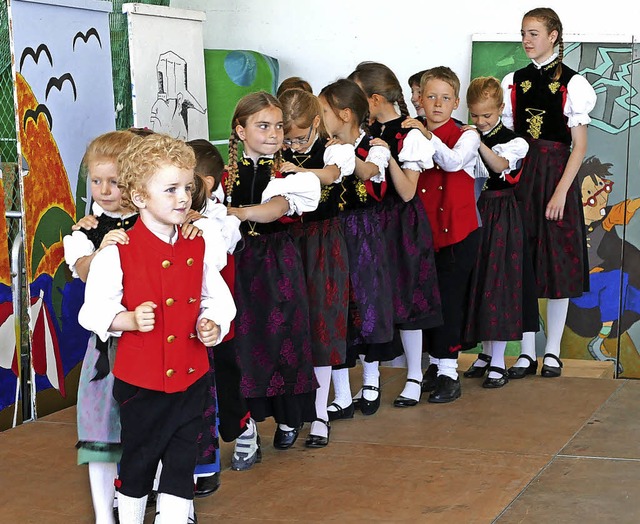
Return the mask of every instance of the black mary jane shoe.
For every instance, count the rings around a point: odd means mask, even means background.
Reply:
[[[529,361],[529,365],[526,367],[519,367],[513,366],[508,369],[508,377],[511,379],[521,379],[528,375],[535,375],[537,371],[538,366],[538,362],[527,355],[521,354],[518,358],[523,358]]]
[[[285,450],[290,448],[294,444],[298,437],[299,433],[299,428],[293,428],[292,430],[286,431],[283,430],[278,426],[274,435],[273,445],[276,449]]]
[[[474,362],[463,374],[464,377],[469,378],[482,378],[487,370],[489,366],[491,360],[490,356],[482,353],[478,353],[476,362],[479,360],[488,364],[484,366],[476,366]]]
[[[363,415],[369,416],[375,414],[378,410],[380,406],[380,397],[381,399],[380,387],[373,386],[367,385],[363,385],[362,388],[363,392],[363,396],[360,401],[360,409]],[[378,394],[376,399],[371,401],[366,399],[364,396],[364,390],[376,391]]]
[[[500,373],[502,376],[498,378],[490,378],[488,375],[483,382],[482,387],[489,389],[494,389],[501,388],[509,382],[508,374],[505,368],[502,368],[494,366],[488,366],[488,372],[493,372]]]
[[[215,492],[220,486],[221,481],[219,472],[218,472],[211,475],[197,478],[194,493],[194,497],[199,498],[207,497]]]
[[[543,356],[543,360],[548,357],[553,359],[557,361],[558,366],[550,366],[543,364],[541,371],[541,376],[547,378],[552,378],[561,376],[563,364],[561,360],[555,354],[547,353]]]
[[[334,402],[329,405],[329,407],[334,407],[337,409],[334,411],[328,411],[328,415],[329,421],[344,419],[350,419],[354,417],[354,412],[355,410],[353,401],[348,407],[343,408],[335,402]]]
[[[459,379],[453,379],[445,375],[437,376],[437,381],[436,388],[431,393],[428,399],[428,403],[449,403],[461,397],[461,385]]]
[[[331,427],[329,422],[319,418],[315,418],[315,422],[320,422],[326,426],[327,430],[327,436],[320,436],[312,434],[309,434],[305,441],[305,446],[308,448],[320,448],[328,446]]]
[[[423,379],[421,384],[421,388],[423,393],[429,393],[433,391],[436,387],[437,377],[437,373],[438,369],[436,364],[430,364],[424,374]]]
[[[405,407],[412,407],[418,404],[420,399],[418,398],[417,400],[399,395],[393,402],[394,407],[404,408]],[[421,387],[421,381],[416,380],[407,378],[406,382],[409,382],[417,384]]]

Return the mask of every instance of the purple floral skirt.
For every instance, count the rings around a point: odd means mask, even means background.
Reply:
[[[245,236],[244,249],[235,253],[236,275],[234,296],[237,308],[234,342],[241,374],[240,388],[243,396],[248,399],[263,397],[293,396],[313,392],[317,386],[313,368],[307,290],[301,256],[290,234],[285,231],[255,236]]]
[[[309,302],[312,350],[314,366],[334,366],[344,363],[346,356],[347,325],[349,298],[349,271],[347,259],[347,249],[339,218],[309,222],[299,222],[292,225],[291,232],[299,247],[304,267]]]
[[[441,303],[434,257],[433,241],[430,224],[422,203],[417,196],[405,203],[397,196],[390,196],[381,203],[381,223],[389,264],[395,325],[401,329],[426,329],[442,324]]]

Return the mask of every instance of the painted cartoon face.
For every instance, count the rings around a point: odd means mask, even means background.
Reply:
[[[243,142],[245,155],[251,158],[255,161],[261,156],[272,155],[276,153],[282,146],[284,135],[283,114],[280,108],[273,106],[269,106],[248,117],[245,126],[240,125],[236,126],[236,133]]]
[[[581,190],[584,216],[587,223],[600,220],[605,216],[609,195],[612,189],[613,182],[602,178],[596,175],[588,176],[583,180]]]
[[[414,107],[416,111],[418,116],[424,117],[425,113],[423,108],[421,104],[420,95],[420,84],[413,84],[411,87],[411,102]]]
[[[424,86],[421,96],[422,105],[425,111],[425,115],[430,129],[434,129],[447,122],[450,118],[454,110],[458,108],[459,100],[455,94],[454,88],[449,84],[442,80],[433,78],[429,80]]]
[[[140,215],[147,227],[153,232],[166,235],[172,235],[175,226],[185,223],[187,213],[190,209],[194,175],[193,170],[181,168],[168,164],[162,164],[146,184],[145,195],[139,194],[139,202],[134,197],[134,202],[140,209]]]
[[[469,112],[472,122],[481,133],[486,133],[496,126],[500,118],[504,105],[505,104],[498,105],[495,100],[490,98],[488,99],[484,99],[469,105]]]
[[[96,202],[102,209],[111,213],[124,213],[125,211],[121,206],[121,192],[117,185],[117,162],[105,160],[104,161],[92,162],[89,166],[89,175],[92,200]]]
[[[538,63],[542,63],[552,55],[554,50],[554,45],[558,35],[557,31],[548,32],[544,24],[536,18],[524,18],[522,24],[521,30],[522,44],[523,48],[527,56]]]

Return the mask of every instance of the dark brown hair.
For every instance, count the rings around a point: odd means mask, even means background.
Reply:
[[[402,116],[408,116],[409,114],[407,106],[403,96],[402,89],[396,76],[390,68],[383,64],[375,62],[361,62],[356,69],[347,77],[361,85],[368,98],[376,94],[384,97],[389,103],[397,103]]]
[[[349,109],[353,112],[360,127],[366,129],[368,123],[369,113],[369,107],[367,97],[359,85],[352,80],[346,79],[340,79],[335,82],[323,88],[318,96],[324,99],[338,117],[339,112],[344,109]]]
[[[194,183],[194,190],[192,193],[192,209],[199,211],[204,209],[208,197],[206,185],[204,182],[204,177],[212,177],[214,180],[213,190],[217,188],[220,182],[224,168],[224,162],[219,150],[207,140],[203,139],[197,139],[186,142],[194,150],[196,161]]]
[[[281,94],[285,92],[286,90],[294,88],[298,88],[310,93],[314,93],[313,92],[311,85],[306,81],[299,77],[295,76],[294,77],[290,77],[284,80],[283,81],[278,88],[276,94],[277,97],[280,98]]]
[[[410,76],[408,80],[408,84],[411,89],[414,85],[420,86],[421,85],[421,81],[422,75],[428,70],[422,70]]]

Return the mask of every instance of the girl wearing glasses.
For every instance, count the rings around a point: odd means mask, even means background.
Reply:
[[[587,126],[590,121],[589,113],[597,102],[595,92],[586,79],[562,63],[564,47],[561,20],[551,8],[537,8],[525,13],[521,24],[522,45],[532,64],[508,75],[502,81],[505,97],[504,124],[530,143],[529,153],[524,163],[521,181],[516,188],[516,198],[522,207],[526,231],[532,256],[538,297],[548,299],[547,314],[547,339],[542,370],[542,377],[556,377],[561,376],[560,345],[570,298],[580,296],[589,287],[583,207],[576,176],[587,149]],[[528,332],[523,335],[520,358],[509,371],[509,378],[522,378],[537,371],[534,332]]]
[[[320,201],[316,210],[303,215],[302,220],[292,224],[291,230],[301,252],[308,291],[312,350],[314,369],[319,386],[316,392],[316,419],[312,424],[305,445],[312,448],[325,447],[329,441],[329,417],[327,409],[332,367],[345,363],[349,288],[347,250],[339,216],[346,203],[342,183],[344,177],[352,175],[355,167],[355,154],[352,145],[332,143],[327,144],[327,135],[321,118],[322,110],[318,98],[309,92],[296,88],[287,90],[280,96],[284,117],[284,142],[282,173],[305,171],[314,173],[322,183]]]

